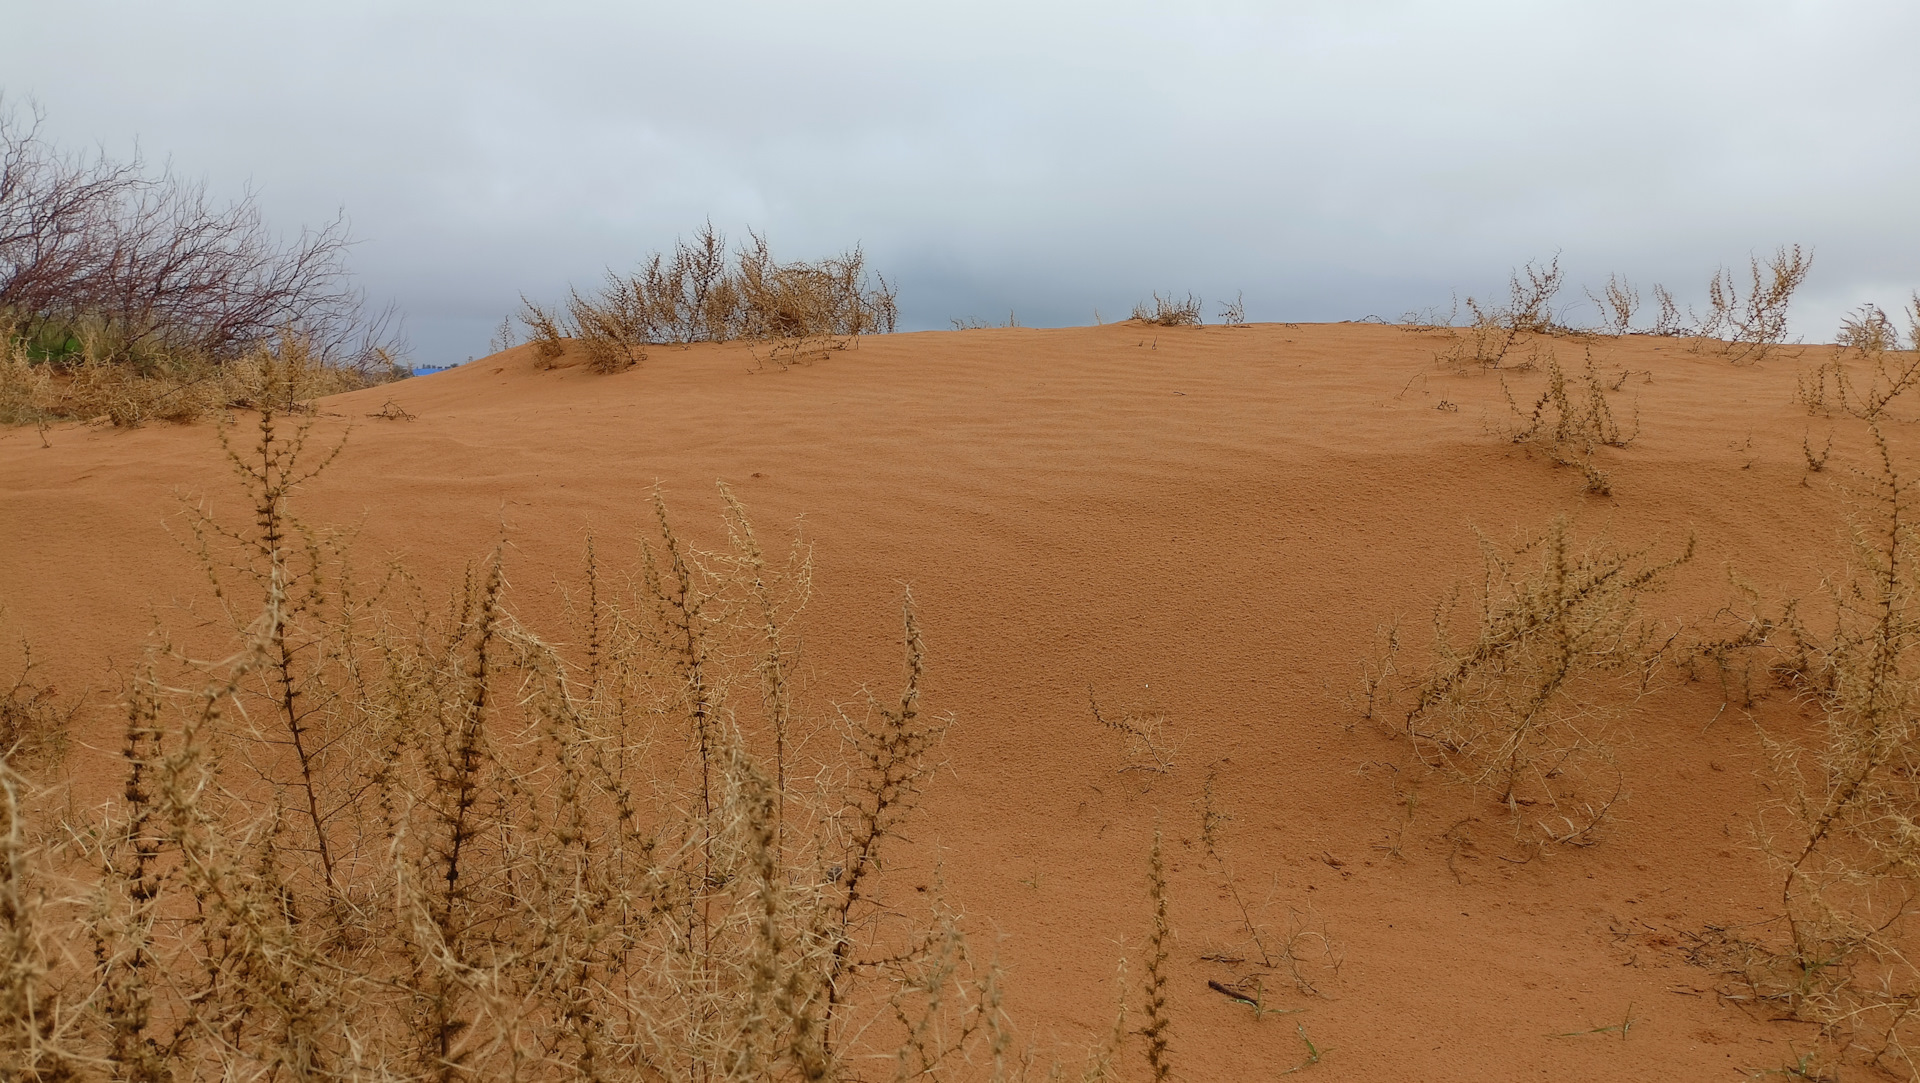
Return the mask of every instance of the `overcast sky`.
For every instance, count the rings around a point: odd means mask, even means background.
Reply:
[[[0,92],[44,107],[47,134],[64,145],[146,153],[224,192],[254,185],[272,225],[291,231],[345,209],[361,242],[352,263],[372,296],[402,309],[418,364],[440,364],[480,353],[521,292],[545,300],[634,262],[707,218],[734,236],[761,228],[782,258],[819,258],[858,242],[898,286],[904,327],[937,329],[966,316],[1048,327],[1114,319],[1154,289],[1244,298],[1251,319],[1338,320],[1448,306],[1452,294],[1499,292],[1514,265],[1562,252],[1572,302],[1615,270],[1699,304],[1712,271],[1793,241],[1815,249],[1815,267],[1795,311],[1797,334],[1825,341],[1853,304],[1903,305],[1920,281],[1920,8],[1913,0],[1205,3],[486,3],[0,1]]]

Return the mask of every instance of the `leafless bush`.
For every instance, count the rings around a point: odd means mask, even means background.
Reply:
[[[1530,408],[1523,408],[1503,375],[1501,385],[1516,421],[1506,436],[1513,443],[1540,447],[1558,465],[1574,467],[1582,473],[1587,491],[1596,495],[1610,495],[1610,480],[1594,461],[1595,450],[1601,446],[1626,449],[1638,435],[1638,417],[1630,429],[1622,429],[1608,400],[1608,390],[1597,375],[1590,354],[1587,358],[1578,401],[1568,388],[1569,381],[1552,350],[1547,352],[1544,367],[1546,385]]]
[[[1652,334],[1665,337],[1675,337],[1687,334],[1689,330],[1671,293],[1663,286],[1657,283],[1653,287],[1654,296],[1659,309],[1655,324],[1651,330]]]
[[[1866,303],[1844,318],[1835,342],[1844,349],[1854,349],[1868,354],[1900,349],[1901,344],[1900,334],[1884,311],[1875,305]],[[1920,297],[1915,303],[1920,307]]]
[[[1785,340],[1790,300],[1811,269],[1811,256],[1804,253],[1799,245],[1779,247],[1763,268],[1759,258],[1750,258],[1751,285],[1743,297],[1731,270],[1722,268],[1709,283],[1709,314],[1700,324],[1698,334],[1705,339],[1726,339],[1730,345],[1729,356],[1736,361],[1759,361]]]
[[[1779,902],[1788,932],[1784,945],[1749,944],[1748,977],[1759,996],[1782,1003],[1796,1016],[1818,1023],[1829,1046],[1910,1075],[1919,1068],[1920,973],[1911,956],[1915,891],[1920,885],[1920,733],[1913,706],[1920,701],[1920,620],[1916,620],[1916,542],[1911,479],[1903,477],[1882,430],[1880,408],[1865,416],[1876,468],[1858,474],[1860,503],[1852,516],[1852,558],[1847,575],[1833,588],[1834,618],[1831,633],[1814,637],[1796,625],[1797,658],[1775,667],[1819,704],[1822,724],[1810,739],[1768,738],[1784,798],[1762,812],[1761,845],[1781,878]]]
[[[23,641],[21,645],[21,664],[0,694],[0,762],[11,762],[16,768],[58,755],[64,747],[73,708],[63,703],[58,689],[37,679],[34,673],[36,667],[30,645]]]
[[[1612,335],[1624,335],[1632,333],[1632,323],[1640,303],[1639,293],[1627,279],[1610,274],[1601,295],[1596,296],[1589,291],[1588,296],[1600,310],[1604,329]]]
[[[1557,255],[1544,268],[1531,261],[1510,275],[1508,304],[1496,306],[1485,304],[1470,296],[1465,300],[1471,318],[1466,338],[1460,339],[1435,359],[1443,365],[1473,363],[1492,370],[1502,367],[1509,353],[1523,335],[1559,334],[1568,330],[1555,319],[1550,305],[1562,285],[1563,276]]]
[[[1219,318],[1223,325],[1231,327],[1247,326],[1247,322],[1243,298],[1243,294],[1237,294],[1234,301],[1222,305]]]
[[[344,217],[283,244],[267,230],[251,191],[229,204],[216,203],[203,184],[148,170],[141,157],[119,162],[101,154],[89,159],[60,151],[41,133],[41,113],[0,109],[0,330],[36,362],[79,357],[84,342],[95,360],[118,362],[191,352],[224,363],[285,334],[297,335],[323,362],[375,374],[391,370],[396,346],[386,313],[369,316],[344,262],[351,243]]]
[[[1869,422],[1881,421],[1891,405],[1920,380],[1920,352],[1885,348],[1886,342],[1898,343],[1892,328],[1866,323],[1852,346],[1843,345],[1810,371],[1804,371],[1798,376],[1795,398],[1812,415],[1834,416],[1835,412]],[[1909,311],[1913,332],[1920,336],[1920,296],[1916,296],[1913,308]]]
[[[599,292],[587,296],[573,289],[562,313],[523,300],[522,320],[532,332],[537,356],[549,363],[564,352],[566,339],[578,339],[592,368],[605,372],[619,371],[644,360],[647,345],[744,340],[774,344],[773,360],[783,363],[815,352],[842,347],[854,336],[893,331],[898,315],[894,287],[881,277],[869,275],[861,248],[819,261],[782,263],[773,257],[765,236],[756,233],[729,258],[724,237],[708,222],[689,240],[676,241],[672,254],[651,254],[636,273],[624,276],[609,271]]]
[[[1164,298],[1156,292],[1152,295],[1151,306],[1146,302],[1135,304],[1131,314],[1131,319],[1158,326],[1199,326],[1202,322],[1202,303],[1199,297],[1190,294],[1182,300],[1171,293]]]
[[[1016,312],[1010,309],[1007,319],[1003,322],[997,323],[991,322],[978,317],[957,318],[950,320],[950,326],[954,330],[1012,329],[1024,326],[1018,320]]]
[[[1623,552],[1603,544],[1575,550],[1563,517],[1541,534],[1509,550],[1481,538],[1486,570],[1474,628],[1465,640],[1456,637],[1452,616],[1459,588],[1436,608],[1430,663],[1414,676],[1404,730],[1425,763],[1492,795],[1506,810],[1520,838],[1537,829],[1534,842],[1589,844],[1621,791],[1610,729],[1611,707],[1621,691],[1635,688],[1648,655],[1649,631],[1638,615],[1638,598],[1693,555],[1692,542],[1679,557],[1649,562],[1645,550]]]

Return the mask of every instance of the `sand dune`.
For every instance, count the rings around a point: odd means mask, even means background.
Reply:
[[[1766,793],[1754,720],[1790,733],[1806,721],[1786,693],[1728,709],[1720,685],[1669,677],[1628,708],[1624,802],[1600,844],[1503,861],[1498,817],[1485,798],[1420,770],[1404,743],[1357,719],[1347,700],[1382,623],[1403,615],[1412,641],[1450,585],[1481,574],[1474,528],[1503,539],[1571,515],[1575,533],[1676,552],[1696,534],[1700,553],[1651,604],[1663,618],[1706,615],[1732,598],[1729,567],[1773,598],[1810,594],[1842,565],[1843,500],[1830,471],[1808,476],[1801,441],[1831,427],[1794,403],[1795,375],[1826,348],[1743,367],[1663,338],[1596,339],[1589,348],[1641,430],[1630,448],[1600,450],[1612,495],[1584,493],[1578,474],[1498,435],[1512,417],[1498,377],[1437,369],[1435,335],[1367,325],[1154,328],[1125,324],[1066,330],[1009,329],[879,336],[789,371],[759,367],[744,345],[656,348],[643,366],[615,376],[536,368],[523,348],[435,375],[322,400],[314,440],[347,435],[346,451],[300,499],[307,520],[358,525],[361,560],[401,557],[428,582],[443,582],[504,538],[519,611],[533,624],[558,623],[563,581],[591,531],[607,560],[627,560],[657,484],[691,536],[716,541],[719,480],[730,485],[768,535],[802,524],[819,566],[804,625],[814,703],[895,679],[900,598],[911,587],[929,648],[928,706],[954,719],[914,850],[1008,969],[1007,1005],[1025,1041],[1082,1045],[1111,1025],[1115,958],[1137,953],[1148,922],[1144,857],[1156,822],[1166,836],[1176,944],[1174,1055],[1188,1079],[1269,1078],[1306,1058],[1297,1024],[1326,1055],[1310,1071],[1327,1079],[1709,1079],[1790,1063],[1813,1029],[1751,1013],[1718,995],[1728,979],[1688,959],[1701,931],[1766,917],[1777,893],[1748,832]],[[209,425],[118,430],[81,426],[0,432],[0,601],[63,690],[93,687],[105,703],[159,620],[193,643],[208,602],[198,568],[175,540],[181,498],[243,513]],[[1345,960],[1318,998],[1281,990],[1273,1003],[1302,1013],[1261,1019],[1206,984],[1236,978],[1237,915],[1200,844],[1203,791],[1210,781],[1241,888],[1274,925],[1325,929]],[[1129,771],[1123,738],[1095,724],[1088,689],[1104,704],[1164,714],[1172,772]],[[101,712],[70,759],[78,794],[98,798],[115,785],[111,711]],[[1859,433],[1840,428],[1833,461],[1860,461]],[[1582,343],[1556,340],[1563,364],[1582,364]],[[1539,393],[1535,373],[1510,377],[1516,396]],[[390,399],[415,419],[371,418]]]

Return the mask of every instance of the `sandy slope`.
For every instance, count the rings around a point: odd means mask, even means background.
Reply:
[[[1111,1024],[1114,961],[1146,932],[1145,849],[1156,820],[1167,835],[1179,942],[1174,1051],[1187,1078],[1266,1078],[1303,1060],[1299,1023],[1326,1057],[1307,1071],[1324,1079],[1725,1079],[1790,1062],[1809,1029],[1757,1018],[1716,996],[1723,979],[1685,959],[1691,931],[1763,917],[1771,889],[1746,828],[1764,793],[1753,723],[1707,684],[1672,684],[1634,706],[1622,819],[1599,846],[1517,865],[1498,859],[1496,813],[1410,768],[1407,748],[1356,722],[1344,700],[1382,622],[1405,613],[1414,632],[1447,586],[1480,570],[1471,524],[1501,538],[1570,512],[1580,530],[1675,550],[1696,530],[1702,553],[1657,604],[1670,613],[1705,613],[1728,599],[1728,565],[1774,596],[1809,592],[1839,561],[1840,497],[1824,473],[1803,486],[1802,433],[1828,427],[1792,404],[1796,358],[1743,368],[1651,338],[1594,343],[1597,365],[1633,371],[1617,403],[1638,404],[1643,436],[1630,450],[1602,452],[1616,495],[1584,496],[1574,475],[1489,434],[1508,414],[1496,379],[1435,370],[1436,336],[1362,325],[1173,329],[1117,325],[1058,331],[1016,329],[886,336],[792,371],[757,371],[744,347],[659,348],[642,368],[608,378],[571,368],[538,373],[522,350],[429,377],[324,401],[321,435],[351,426],[349,449],[303,499],[308,519],[362,523],[361,555],[396,554],[433,579],[507,539],[520,610],[537,623],[557,612],[554,576],[577,567],[588,530],[625,555],[658,482],[688,530],[712,540],[718,478],[732,484],[766,533],[803,519],[820,566],[806,626],[816,702],[895,679],[900,593],[911,585],[931,649],[930,706],[954,713],[949,758],[914,840],[939,857],[948,890],[1009,970],[1009,1006],[1028,1041],[1082,1043]],[[69,692],[135,660],[154,615],[191,633],[191,619],[169,607],[204,595],[193,564],[167,534],[181,494],[239,508],[209,426],[112,431],[71,425],[41,444],[31,430],[0,432],[0,602]],[[1346,963],[1324,998],[1274,997],[1302,1014],[1261,1019],[1206,987],[1246,968],[1201,959],[1244,942],[1198,842],[1201,788],[1210,777],[1229,821],[1225,845],[1248,897],[1280,926],[1294,909],[1334,936]],[[1163,710],[1179,750],[1171,776],[1128,772],[1120,739],[1092,722],[1088,687],[1107,704]],[[111,785],[110,761],[84,749],[73,759],[82,793]],[[1796,726],[1799,710],[1776,694],[1753,712],[1770,725]],[[1394,790],[1421,794],[1398,857],[1385,842],[1406,814]],[[1632,1015],[1631,1031],[1558,1038]],[[417,420],[369,419],[389,396]],[[1554,348],[1577,366],[1582,345],[1562,340]]]

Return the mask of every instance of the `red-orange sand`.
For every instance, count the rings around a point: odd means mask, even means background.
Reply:
[[[1803,431],[1819,446],[1829,424],[1793,404],[1795,376],[1826,348],[1743,367],[1665,339],[1598,340],[1592,350],[1602,371],[1637,370],[1614,400],[1624,422],[1637,400],[1642,435],[1627,451],[1601,450],[1615,495],[1584,495],[1576,474],[1499,438],[1510,414],[1496,377],[1437,370],[1439,336],[1364,325],[1156,329],[1129,324],[1054,331],[1015,329],[881,336],[791,371],[757,371],[746,347],[658,348],[632,372],[537,371],[524,348],[429,377],[324,400],[316,440],[352,426],[347,451],[298,500],[310,522],[361,523],[360,559],[392,555],[441,580],[506,537],[517,611],[557,628],[557,578],[575,575],[589,530],[608,556],[630,556],[658,482],[685,532],[717,542],[717,479],[731,484],[767,538],[803,520],[819,566],[804,626],[814,703],[898,681],[900,596],[911,586],[931,657],[926,703],[955,718],[914,844],[935,860],[981,951],[998,954],[1021,1039],[1042,1050],[1084,1047],[1111,1026],[1116,958],[1124,949],[1136,980],[1149,919],[1145,857],[1156,820],[1167,837],[1175,944],[1173,1056],[1184,1079],[1270,1079],[1307,1059],[1298,1026],[1324,1054],[1302,1078],[1361,1080],[1730,1080],[1793,1062],[1814,1033],[1722,999],[1728,980],[1685,959],[1686,933],[1767,917],[1775,889],[1748,830],[1767,793],[1755,725],[1804,726],[1787,695],[1724,710],[1718,683],[1671,680],[1632,708],[1622,756],[1629,794],[1600,844],[1515,865],[1497,858],[1503,823],[1485,801],[1412,769],[1407,747],[1357,719],[1344,702],[1381,624],[1400,613],[1416,647],[1435,599],[1481,571],[1472,525],[1502,539],[1572,514],[1576,532],[1675,551],[1696,531],[1701,552],[1652,603],[1661,613],[1704,615],[1731,598],[1729,564],[1771,596],[1811,595],[1841,561],[1842,500],[1827,470],[1804,485]],[[192,558],[169,535],[182,495],[245,515],[209,424],[120,430],[75,425],[0,431],[0,604],[64,690],[100,689],[136,661],[154,621],[191,625],[174,606],[206,595]],[[1200,849],[1200,794],[1211,776],[1243,891],[1276,927],[1307,911],[1344,952],[1344,968],[1321,999],[1276,991],[1271,1005],[1304,1011],[1261,1018],[1206,986],[1246,970],[1201,958],[1245,942]],[[1164,711],[1178,754],[1170,776],[1128,772],[1121,736],[1094,725],[1088,686],[1107,704]],[[112,724],[105,716],[71,755],[78,793],[110,791]],[[1405,816],[1388,763],[1421,797],[1398,857],[1385,841]],[[1843,430],[1834,458],[1859,460],[1857,438]],[[1581,344],[1548,342],[1578,374]],[[416,420],[372,419],[389,397]],[[1537,394],[1538,374],[1514,378],[1516,395]]]

